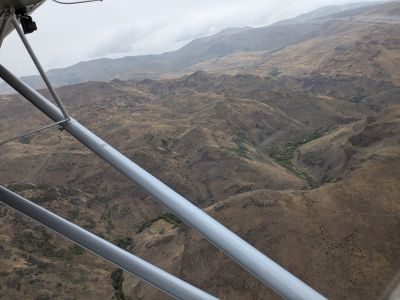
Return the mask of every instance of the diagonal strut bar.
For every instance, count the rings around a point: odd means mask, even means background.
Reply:
[[[70,118],[61,100],[58,95],[47,76],[47,75],[39,61],[23,32],[18,22],[17,18],[15,14],[11,14],[11,21],[19,36],[27,50],[39,72],[47,87],[62,113],[65,120],[69,122]]]
[[[177,299],[215,300],[218,299],[170,274],[126,251],[99,237],[72,223],[45,209],[5,188],[0,185],[0,201],[17,211],[27,216],[73,242],[78,245],[103,258],[133,275],[145,281]]]

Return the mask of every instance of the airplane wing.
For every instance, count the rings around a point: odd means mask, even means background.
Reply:
[[[10,33],[11,33],[14,28],[9,22],[8,16],[10,11],[25,8],[27,13],[30,14],[37,8],[47,0],[0,0],[0,25],[1,23],[0,32],[0,48],[4,38]]]

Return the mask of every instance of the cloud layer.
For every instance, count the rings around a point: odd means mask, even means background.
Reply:
[[[149,0],[145,1],[133,0],[103,0],[105,1],[82,5],[58,5],[48,0],[33,16],[39,27],[38,31],[28,36],[46,70],[66,66],[85,60],[101,57],[110,57],[114,58],[131,55],[156,54],[177,49],[196,38],[214,34],[228,27],[261,26],[267,25],[282,19],[290,18],[323,6],[355,2],[359,0],[222,0]],[[20,41],[13,34],[6,39],[0,52],[0,61],[20,75],[36,74],[34,67],[30,61]]]

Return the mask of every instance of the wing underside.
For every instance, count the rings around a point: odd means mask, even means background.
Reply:
[[[13,26],[7,21],[7,17],[10,10],[15,10],[20,9],[25,7],[28,14],[32,13],[35,9],[47,0],[0,0],[0,26],[1,32],[5,33],[1,36],[0,45],[1,48],[2,40],[13,30]]]

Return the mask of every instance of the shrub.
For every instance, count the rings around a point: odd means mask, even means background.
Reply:
[[[84,249],[83,248],[79,246],[74,244],[75,245],[70,246],[69,249],[74,255],[82,255],[84,253]]]
[[[244,142],[243,139],[238,136],[236,136],[233,140],[236,146],[235,152],[238,156],[242,157],[249,158],[247,155],[248,151],[247,147],[246,147]]]
[[[274,69],[273,67],[269,73],[269,75],[275,77],[281,74],[281,73],[277,67],[274,67]]]
[[[111,274],[112,285],[114,289],[114,294],[117,300],[126,300],[125,293],[124,295],[123,288],[123,281],[124,283],[123,271],[122,269],[118,269],[114,271]]]
[[[31,140],[32,138],[28,136],[24,136],[26,137],[21,137],[19,140],[20,143],[25,144],[30,144],[31,142]]]
[[[178,217],[170,213],[165,213],[167,214],[160,215],[160,216],[148,221],[147,221],[140,226],[138,231],[136,232],[139,233],[140,233],[144,231],[145,229],[150,227],[151,225],[159,220],[163,220],[173,225],[173,228],[175,228],[179,226],[182,222]]]
[[[314,180],[310,175],[305,172],[300,170],[293,165],[293,159],[295,151],[302,145],[319,138],[322,135],[319,133],[314,133],[284,145],[273,147],[269,154],[271,158],[275,160],[279,164],[288,169],[297,176],[301,178],[307,182],[309,186],[313,187],[318,186]]]
[[[130,245],[132,244],[133,240],[131,237],[124,237],[126,238],[121,238],[117,240],[115,244],[119,247],[124,250],[127,250]]]

